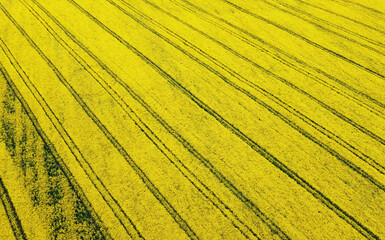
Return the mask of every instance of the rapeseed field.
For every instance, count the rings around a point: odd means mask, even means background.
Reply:
[[[209,239],[321,239],[385,239],[385,2],[381,0],[59,0],[0,0],[0,239]]]

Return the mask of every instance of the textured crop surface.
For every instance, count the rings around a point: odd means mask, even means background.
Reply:
[[[64,240],[91,239],[209,239],[312,239],[385,239],[385,2],[381,0],[0,0],[0,239],[60,239]]]

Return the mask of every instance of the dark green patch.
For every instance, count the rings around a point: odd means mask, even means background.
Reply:
[[[39,190],[38,188],[34,188],[32,189],[31,190],[31,198],[33,205],[34,206],[38,206],[40,203]]]
[[[5,143],[7,149],[11,154],[11,156],[14,156],[15,152],[16,145],[15,138],[15,127],[14,123],[3,120],[2,123],[2,127],[4,131],[4,134],[3,139]]]
[[[28,190],[33,206],[37,208],[40,212],[39,216],[51,226],[50,234],[52,239],[68,239],[69,233],[77,239],[104,239],[99,225],[95,223],[92,216],[87,208],[75,193],[57,160],[52,153],[50,147],[44,143],[38,132],[35,128],[21,104],[16,98],[8,84],[4,96],[4,101],[0,102],[1,112],[0,110],[1,118],[0,134],[16,166],[20,167],[24,178],[24,184]],[[22,133],[18,134],[16,127],[19,127],[20,120]],[[39,187],[42,185],[49,186],[48,188]]]
[[[48,176],[51,177],[55,177],[59,176],[60,172],[60,166],[59,166],[50,152],[49,148],[45,145],[44,146],[44,166],[47,171]]]
[[[75,203],[75,219],[76,223],[82,223],[86,222],[88,224],[92,224],[92,218],[90,214],[82,203],[77,199]]]
[[[3,104],[3,108],[4,108],[6,112],[11,114],[15,113],[15,106],[14,102],[9,100],[10,99],[7,99],[2,102]]]
[[[55,208],[54,216],[53,216],[51,224],[52,230],[52,235],[53,239],[57,239],[59,235],[65,234],[67,232],[68,228],[68,227],[66,223],[66,219],[62,212],[63,211],[59,208]]]
[[[64,194],[62,189],[58,182],[54,183],[51,183],[51,184],[47,193],[49,197],[48,205],[50,205],[50,206],[58,204],[61,199],[62,199]]]

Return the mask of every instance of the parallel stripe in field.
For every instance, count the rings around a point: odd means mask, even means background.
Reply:
[[[218,178],[220,182],[225,183],[226,187],[251,209],[255,213],[259,216],[262,214],[255,204],[245,197],[241,191],[240,191],[231,183],[206,159],[196,150],[179,134],[170,126],[143,100],[125,83],[110,69],[99,59],[81,43],[69,32],[65,30],[61,24],[51,15],[49,15],[55,23],[59,25],[66,33],[73,40],[84,50],[105,70],[135,99],[139,103],[172,135],[191,153],[198,159]],[[271,221],[267,217],[263,217],[262,221]],[[273,229],[274,232],[279,232],[275,229]],[[34,0],[32,0],[37,4],[39,4]],[[48,11],[44,13],[49,14]],[[43,7],[40,4],[39,7]]]
[[[237,90],[241,92],[247,96],[254,101],[255,101],[285,122],[304,136],[318,145],[334,156],[340,161],[346,164],[355,171],[378,187],[385,191],[385,186],[377,181],[350,161],[342,156],[334,150],[329,147],[301,128],[274,109],[253,95],[251,93],[232,82],[227,78],[209,66],[193,56],[189,53],[185,51],[166,37],[152,29],[144,23],[110,0],[106,0],[125,14],[156,35],[161,38],[174,47],[182,52],[193,60],[197,62],[204,67],[215,74],[224,81]],[[357,155],[357,153],[354,154],[360,158],[360,159],[368,163],[382,173],[384,172],[380,169],[384,167],[377,163],[375,160],[368,157],[370,162]],[[200,49],[189,42],[182,38],[186,45],[188,44],[193,46],[198,51],[202,52],[207,55]],[[128,7],[133,9],[133,7],[126,2],[121,0]],[[258,90],[266,92],[265,90],[260,88]],[[244,80],[250,85],[251,83],[245,79]]]
[[[354,101],[357,104],[379,117],[385,119],[385,117],[382,112],[379,112],[368,105],[362,102],[354,96],[347,95],[346,93],[342,92],[329,84],[323,80],[315,76],[309,72],[304,69],[301,69],[294,65],[282,59],[277,56],[272,54],[267,50],[255,45],[251,43],[246,39],[240,39],[251,45],[256,47],[261,50],[261,51],[270,55],[276,60],[289,67],[325,86],[336,92],[338,94],[345,97],[350,100]],[[184,25],[197,32],[219,45],[236,56],[250,63],[257,65],[257,64],[248,58],[234,50],[226,45],[203,32],[191,25],[187,23],[163,9],[153,3],[146,0],[142,0],[145,2],[164,13],[173,18]],[[361,92],[359,92],[353,88],[352,91],[358,93],[356,94],[365,95]],[[199,49],[197,53],[202,53],[203,51]],[[210,61],[216,60],[212,56]],[[172,33],[180,38],[178,34]],[[186,41],[185,39],[181,41]],[[255,84],[250,82],[250,84]],[[240,75],[236,73],[238,76]],[[383,107],[385,108],[385,104]],[[223,30],[227,31],[226,29]]]
[[[352,18],[346,16],[332,11],[328,9],[321,7],[311,3],[300,0],[295,0],[302,4],[310,6],[314,8],[315,8],[319,9],[323,11],[331,14],[348,20],[362,26],[372,30],[376,31],[380,33],[385,34],[385,31],[369,25],[367,24]]]
[[[360,3],[355,2],[357,1],[345,0],[339,0],[341,1],[352,4],[371,11],[378,14],[383,15],[381,16],[385,17],[385,13],[377,9],[375,9],[373,8]]]
[[[357,104],[365,108],[380,117],[385,119],[384,112],[377,111],[370,106],[362,102],[353,96],[345,95],[348,93],[342,92],[318,77],[308,71],[304,68],[301,68],[277,55],[272,53],[268,50],[258,45],[239,34],[216,23],[199,14],[185,5],[179,3],[174,0],[169,0],[172,2],[197,16],[202,19],[227,32],[251,46],[255,47],[272,57],[283,64],[309,77],[336,92],[348,98],[354,99]],[[222,18],[216,16],[195,5],[188,5],[191,7],[231,27],[267,46],[277,52],[287,57],[300,65],[302,65],[320,74],[368,100],[383,109],[385,109],[385,104],[377,100],[366,93],[356,89],[352,86],[334,76],[333,76],[318,68],[310,65],[306,62],[301,60],[294,56],[287,53],[246,30],[234,25]],[[237,56],[253,64],[253,61],[239,54],[238,53],[212,37],[208,37],[213,41],[214,41]],[[144,0],[142,1],[149,2],[148,0]],[[202,31],[198,30],[196,31],[200,32]]]
[[[225,23],[233,28],[238,30],[239,31],[268,46],[292,59],[294,59],[298,62],[300,62],[305,65],[309,65],[293,56],[287,55],[289,54],[284,54],[284,52],[276,47],[270,44],[253,34],[244,29],[241,28],[221,18],[213,15],[209,13],[203,9],[198,6],[191,3],[185,0],[179,0],[181,1],[193,8],[198,10]],[[385,108],[385,104],[380,102],[366,94],[362,96],[366,95],[366,97],[374,103],[382,107],[383,108]],[[316,72],[323,74],[323,75],[328,77],[330,75],[321,70],[310,66],[309,68],[313,69],[317,69]],[[340,80],[341,81],[335,81],[342,85],[346,87],[349,85],[347,84]],[[177,5],[184,6],[174,0],[169,0],[175,3]],[[329,78],[334,81],[338,78],[334,77],[333,78]],[[380,75],[376,77],[379,77],[385,79],[384,76]],[[368,70],[363,69],[364,71],[368,72],[368,71]],[[361,65],[360,64],[359,68],[362,69]],[[369,71],[372,74],[377,75],[374,73]]]
[[[370,239],[378,239],[378,236],[337,205],[293,171],[247,136],[200,100],[188,90],[162,69],[151,60],[122,38],[98,20],[82,7],[72,0],[66,0],[71,3],[88,17],[125,46],[139,57],[163,77],[171,84],[182,92],[201,108],[213,117],[226,128],[232,132],[233,134],[237,136],[254,150],[291,178],[310,193],[338,215],[364,236]]]
[[[212,190],[208,187],[189,169],[182,162],[161,140],[140,118],[127,103],[123,100],[121,96],[108,85],[79,55],[60,38],[57,34],[39,14],[32,9],[30,5],[21,0],[32,14],[39,20],[58,42],[61,45],[74,57],[77,62],[83,66],[83,67],[110,95],[133,121],[135,124],[146,136],[162,153],[200,193],[212,203],[216,207],[221,211],[224,216],[230,219],[235,227],[248,239],[248,234],[257,237],[259,236],[239,219],[235,212],[218,198]],[[196,183],[187,175],[191,175],[198,183]],[[226,212],[234,216],[233,217],[229,216]],[[208,195],[203,191],[208,191]],[[243,227],[237,226],[239,225],[243,225]],[[165,151],[161,148],[165,148]],[[183,172],[187,170],[187,173]],[[201,187],[197,185],[202,185]]]
[[[217,120],[221,122],[221,124],[229,129],[239,137],[245,142],[247,143],[248,139],[249,140],[253,141],[247,137],[249,136],[244,135],[240,130],[235,127],[221,116],[218,113],[211,109],[197,97],[193,95],[179,83],[174,79],[168,79],[168,81],[170,81],[174,80],[174,86],[176,87],[186,95],[192,100],[200,107],[211,115]],[[216,66],[220,67],[220,68],[229,73],[233,76],[239,80],[241,80],[239,76],[237,76],[237,74],[230,69],[227,69],[227,66],[224,65],[220,62],[214,62],[217,60],[213,58],[206,53],[205,52],[201,52],[203,56],[208,58],[212,63],[216,64]],[[157,68],[158,67],[159,69],[158,74],[160,71],[160,73],[163,77],[167,77],[168,76],[172,78],[168,73],[163,70],[149,59],[145,56],[143,55],[144,57],[144,59],[142,58],[145,62],[154,68],[154,67]],[[297,115],[294,113],[298,110],[294,109],[292,110],[294,111],[290,111],[287,109],[291,109],[291,106],[283,107],[285,109],[292,113],[296,116],[300,118],[302,116],[307,117],[301,114],[299,111]],[[268,107],[264,107],[268,109],[271,108],[269,111],[273,113],[274,114],[275,109],[273,109],[268,105],[267,105]],[[269,98],[273,100],[275,96],[267,92],[266,94],[272,98]],[[211,71],[215,73],[214,69],[211,70],[209,69],[211,68],[208,64],[206,68]],[[201,50],[198,48],[195,49],[193,48],[197,46],[192,45],[189,47],[191,47],[195,50]],[[261,148],[257,143],[250,143],[258,146],[256,148]],[[262,150],[260,149],[258,150],[261,152],[266,151],[266,150],[262,148]],[[266,106],[266,103],[262,101],[261,100],[261,104],[263,104]],[[170,40],[168,40],[170,44],[175,44]],[[199,63],[198,59],[192,59],[195,61]],[[162,153],[166,155],[160,148],[158,148]],[[283,100],[277,99],[278,103],[279,102]],[[284,102],[283,104],[279,106],[285,106]],[[151,128],[150,130],[147,126],[149,132],[151,132]],[[185,41],[185,43],[189,44],[189,42]],[[143,131],[143,128],[139,127],[142,131]],[[182,39],[179,35],[176,35],[176,36],[181,38]],[[113,1],[107,0],[111,3]],[[68,0],[68,1],[73,2],[72,0]],[[162,75],[162,71],[164,74],[166,75]],[[226,81],[228,79],[222,79]],[[100,124],[100,122],[97,118],[97,120]],[[155,138],[158,138],[155,134]],[[268,156],[271,153],[267,153]],[[240,87],[236,85],[235,87],[239,87],[238,88]],[[74,55],[72,56],[75,58],[76,58]],[[312,187],[310,184],[308,185],[311,187]],[[68,90],[71,92],[71,89]],[[141,121],[140,117],[139,120],[140,121]],[[158,145],[154,143],[156,146]],[[248,145],[252,147],[250,144]],[[264,155],[260,153],[262,156]],[[145,61],[147,60],[149,60],[150,61]],[[276,113],[280,114],[279,112]],[[284,120],[283,118],[280,119]],[[105,130],[105,128],[103,125],[102,128],[103,126]],[[295,172],[292,173],[296,174]],[[63,42],[65,41],[63,40],[62,40]],[[72,51],[74,51],[73,48]],[[130,49],[131,51],[133,50],[131,49]],[[49,62],[48,65],[50,65]],[[90,69],[92,69],[91,66]],[[222,121],[222,122],[220,121],[221,119]],[[98,126],[99,128],[101,127],[99,126]],[[320,126],[321,128],[323,127],[321,126]],[[273,158],[275,157],[273,156],[272,156]],[[307,184],[306,182],[305,186]],[[120,35],[119,37],[121,38]],[[134,47],[133,48],[136,50]],[[153,63],[154,65],[151,64]],[[82,66],[84,67],[83,64]],[[50,67],[52,68],[51,65]],[[240,89],[243,90],[245,89]],[[109,93],[111,94],[110,91]],[[247,95],[246,92],[245,94]],[[78,102],[80,103],[79,100]],[[157,115],[156,112],[155,114]],[[89,116],[92,118],[90,115]],[[284,115],[283,117],[285,118]],[[239,132],[236,131],[238,130]],[[151,140],[149,137],[148,138]],[[253,149],[255,150],[254,147]],[[270,161],[269,158],[268,160]],[[373,236],[376,237],[378,236]],[[181,50],[183,50],[182,48]],[[156,68],[155,70],[157,70]],[[78,100],[77,98],[76,100]],[[82,99],[81,101],[83,101]],[[139,126],[138,124],[137,126]],[[331,134],[333,134],[332,132]],[[327,145],[326,147],[328,147]],[[303,178],[302,180],[304,180]],[[366,230],[365,228],[364,230]],[[138,51],[141,54],[140,52]],[[56,72],[55,73],[56,75]],[[135,123],[135,120],[134,121]],[[242,136],[243,135],[245,136]],[[107,137],[108,139],[108,136]],[[243,138],[245,139],[242,139]],[[370,233],[369,234],[370,236]]]
[[[0,201],[3,205],[8,218],[10,224],[13,231],[14,235],[17,240],[26,240],[27,238],[25,233],[21,224],[21,222],[17,214],[14,206],[6,188],[3,182],[1,176],[0,178]],[[5,76],[2,64],[0,62],[0,70],[1,74],[5,77]]]
[[[364,178],[379,188],[385,191],[385,186],[353,163],[325,144],[313,136],[305,130],[284,116],[276,110],[267,104],[256,97],[246,90],[242,88],[209,66],[182,49],[164,36],[150,28],[141,21],[135,17],[130,14],[124,9],[110,0],[106,0],[116,7],[121,11],[144,27],[158,36],[174,47],[182,52],[193,60],[197,62],[216,75],[236,90],[241,92],[254,101],[282,120],[305,137],[313,142],[325,150],[333,156],[338,160],[342,162],[348,166],[354,171],[361,175]],[[373,159],[370,160],[375,163],[374,167],[382,173],[383,173],[380,169],[384,167],[379,164]],[[126,6],[133,7],[127,3],[125,3]],[[361,157],[362,160],[366,161]],[[374,164],[368,163],[372,165]]]
[[[145,56],[134,47],[115,33],[102,23],[93,16],[87,11],[75,2],[71,0],[66,0],[72,4],[88,17],[98,24],[101,27],[115,38],[144,61],[147,64],[153,68],[157,72],[162,76],[166,78],[171,84],[178,87],[179,86],[174,79],[155,64],[148,58]],[[287,237],[285,233],[284,233],[269,219],[258,209],[258,213],[261,218],[263,218],[266,223],[271,227],[273,231],[282,234],[282,237]]]
[[[284,78],[281,77],[257,64],[253,62],[249,62],[253,65],[259,69],[287,85],[296,91],[304,95],[314,101],[337,117],[354,127],[363,133],[369,136],[373,139],[382,144],[385,145],[385,140],[381,137],[369,130],[357,123],[352,119],[343,115],[335,109],[331,107],[307,92],[297,86]],[[243,58],[247,61],[248,61],[248,58]],[[186,0],[181,0],[184,1]]]
[[[148,18],[152,21],[158,24],[180,40],[186,45],[190,47],[195,51],[202,55],[210,61],[240,81],[246,84],[265,96],[282,107],[283,108],[310,125],[325,135],[337,142],[341,146],[347,149],[356,156],[362,160],[366,162],[373,167],[378,171],[383,174],[385,174],[384,172],[385,168],[375,160],[365,154],[350,144],[346,141],[342,139],[319,124],[301,113],[297,110],[264,89],[253,83],[244,78],[226,66],[204,52],[200,49],[177,34],[153,20],[150,17],[146,16],[143,18]],[[170,16],[194,30],[195,30],[208,38],[234,53],[234,55],[240,55],[241,59],[243,56],[231,49],[209,36],[192,26],[180,19],[172,15],[168,12],[154,4],[145,0],[144,1],[159,10]]]
[[[343,140],[318,124],[270,93],[237,74],[226,66],[207,54],[202,50],[162,25],[153,20],[149,17],[142,14],[132,6],[123,0],[119,0],[124,4],[148,20],[154,22],[159,25],[171,34],[174,35],[182,41],[188,46],[239,80],[244,82],[283,107],[286,110],[292,113],[315,128],[323,134],[331,138],[338,138],[334,140],[347,149],[359,158],[367,163],[384,175],[385,168],[375,160],[363,153],[347,142]],[[209,66],[182,49],[176,45],[169,39],[152,29],[144,23],[110,0],[106,0],[109,2],[120,10],[125,14],[159,37],[161,38],[207,69],[215,74],[225,82],[231,86],[236,90],[241,92],[260,105],[265,108],[307,138],[321,147],[342,162],[347,165],[362,176],[380,188],[385,190],[385,186],[384,186],[354,164],[350,161],[342,156],[337,152],[329,147],[287,118],[273,108],[233,82]],[[345,147],[342,143],[346,145]]]
[[[264,0],[254,0],[257,1],[261,1],[281,11],[289,14],[309,23],[317,27],[335,35],[343,38],[346,40],[350,41],[384,56],[383,51],[377,49],[365,44],[360,43],[356,40],[342,34],[333,30],[327,28],[317,23],[307,19],[301,16],[300,14],[305,15],[312,18],[316,21],[320,22],[338,29],[349,34],[353,35],[366,41],[374,45],[381,47],[385,47],[385,44],[382,43],[369,38],[365,36],[333,23],[317,17],[313,15],[292,6],[288,4],[275,0],[275,2],[287,8],[292,10],[298,13],[294,13],[268,1]]]
[[[7,16],[22,34],[30,44],[38,53],[42,58],[48,65],[63,84],[80,105],[87,114],[99,128],[107,138],[114,146],[119,152],[126,160],[146,186],[175,220],[191,239],[198,239],[195,233],[168,201],[160,192],[158,189],[124,149],[122,146],[115,138],[107,129],[90,109],[61,73],[56,67],[40,49],[23,29],[12,17],[0,3],[0,7]]]
[[[52,143],[42,129],[32,111],[26,102],[8,74],[3,66],[1,64],[0,69],[6,80],[8,84],[17,98],[20,102],[28,117],[31,121],[34,127],[49,151],[54,157],[54,161],[55,161],[66,178],[71,188],[74,192],[76,196],[81,202],[92,219],[94,226],[96,226],[97,230],[101,232],[103,237],[106,239],[111,239],[111,237],[107,231],[103,226],[102,222],[100,218],[93,208],[91,204],[85,195],[83,191],[66,165],[61,158],[56,149]],[[2,50],[15,68],[18,73],[23,79],[23,76],[17,69],[7,54],[6,46],[2,39],[0,39],[0,46]],[[0,8],[4,7],[0,3]]]
[[[383,79],[385,79],[385,76],[381,73],[378,72],[351,59],[347,57],[340,53],[338,53],[313,41],[293,31],[282,25],[261,16],[251,12],[227,0],[220,0],[246,14],[263,21],[286,32],[295,37],[296,37],[313,46],[320,49],[325,52],[336,57],[354,65],[368,72],[369,73],[374,75]],[[182,0],[186,2],[188,1],[186,0]]]
[[[130,95],[132,97],[146,109],[154,118],[156,120],[196,158],[206,167],[207,167],[214,176],[223,184],[240,200],[258,216],[265,222],[271,222],[270,225],[274,224],[271,220],[262,213],[259,208],[238,189],[220,172],[216,169],[212,163],[201,154],[186,140],[164,120],[137,94],[117,75],[107,66],[90,51],[69,32],[65,30],[62,25],[39,4],[39,6],[46,14],[50,16],[53,21],[74,41],[94,59],[103,69],[107,71],[109,75],[127,91]],[[285,233],[280,233],[277,228],[273,228],[272,231],[278,233],[281,238],[288,239]],[[37,4],[36,0],[32,0]]]
[[[23,81],[43,110],[71,152],[94,186],[97,190],[118,219],[129,235],[132,235],[136,228],[133,224],[131,220],[122,209],[118,202],[115,200],[103,183],[96,174],[93,169],[89,163],[84,157],[69,135],[56,115],[52,110],[38,90],[35,86],[31,81],[19,64],[1,38],[0,40],[0,46],[7,57]]]

